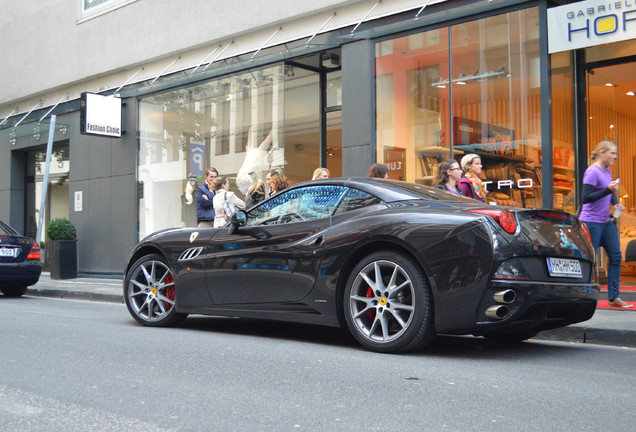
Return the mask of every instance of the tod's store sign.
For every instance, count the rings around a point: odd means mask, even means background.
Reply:
[[[548,41],[550,54],[565,51],[636,38],[636,0],[609,1],[605,0],[588,0],[548,9],[547,13],[548,21]]]

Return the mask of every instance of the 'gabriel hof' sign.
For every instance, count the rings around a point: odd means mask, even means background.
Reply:
[[[82,134],[104,136],[121,138],[122,132],[122,104],[120,98],[113,96],[104,96],[86,92],[81,94],[80,121],[80,130]]]

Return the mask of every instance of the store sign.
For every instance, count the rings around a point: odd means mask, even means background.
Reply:
[[[121,138],[122,132],[122,106],[121,99],[113,96],[106,96],[90,93],[82,93],[81,97],[80,114],[80,130],[82,134],[104,136]]]
[[[548,9],[548,42],[550,54],[565,51],[632,39],[636,38],[636,0],[611,1],[607,0],[588,0]]]
[[[202,179],[204,177],[205,163],[205,145],[203,141],[192,138],[190,140],[190,162],[189,177],[192,176]]]
[[[496,182],[490,181],[483,181],[486,191],[490,191],[489,184],[495,186],[497,190],[504,188],[511,188],[516,187],[520,189],[531,188],[534,186],[533,179],[531,178],[524,178],[516,180],[497,180]]]

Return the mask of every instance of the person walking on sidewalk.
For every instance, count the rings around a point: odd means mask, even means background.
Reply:
[[[610,216],[610,204],[614,204],[615,211],[619,213],[624,209],[623,205],[618,203],[619,179],[613,180],[609,167],[614,164],[617,158],[617,147],[615,143],[608,141],[598,143],[590,158],[590,165],[585,172],[583,179],[582,196],[583,205],[579,219],[585,223],[590,233],[592,243],[596,252],[601,245],[605,250],[609,260],[607,276],[609,307],[630,308],[634,306],[619,299],[619,285],[622,257],[618,232]]]

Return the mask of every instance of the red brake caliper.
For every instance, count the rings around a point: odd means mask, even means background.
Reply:
[[[369,319],[374,320],[375,318],[375,310],[371,310],[365,315],[367,315]],[[366,296],[370,298],[375,296],[371,287],[369,287],[367,291]]]
[[[166,293],[165,294],[167,298],[173,301],[174,301],[175,297],[175,289],[174,284],[166,289]],[[173,283],[173,278],[171,274],[170,274],[166,276],[165,283],[169,284]],[[164,305],[167,310],[171,308],[173,306],[169,303],[164,301]]]

